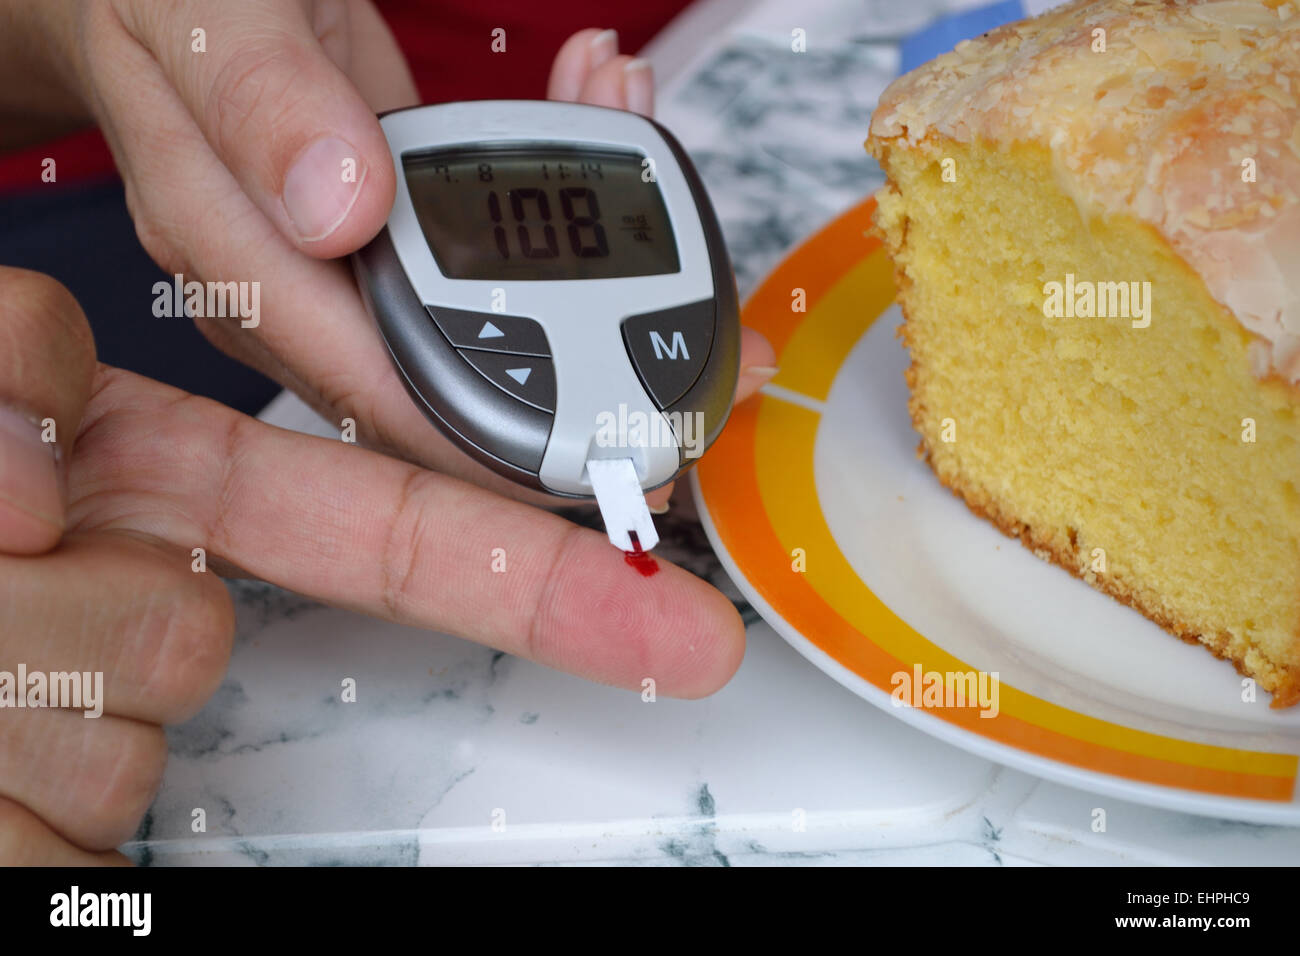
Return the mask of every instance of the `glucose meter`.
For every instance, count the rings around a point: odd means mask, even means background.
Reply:
[[[630,112],[576,104],[535,101],[478,101],[416,107],[385,114],[380,119],[397,171],[396,199],[386,227],[352,258],[359,286],[409,392],[428,418],[464,451],[504,476],[540,491],[572,497],[597,497],[612,541],[625,550],[649,550],[657,539],[641,494],[678,477],[715,439],[729,414],[738,373],[740,329],[735,281],[712,206],[689,159],[671,134],[655,122]]]

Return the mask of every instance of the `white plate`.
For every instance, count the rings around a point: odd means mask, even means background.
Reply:
[[[695,470],[694,489],[703,524],[726,569],[762,616],[798,650],[842,684],[901,718],[972,753],[1075,787],[1171,809],[1265,823],[1300,824],[1295,782],[1300,742],[1300,709],[1270,710],[1265,691],[1253,702],[1242,701],[1242,680],[1231,665],[1173,637],[1138,614],[1035,556],[972,513],[916,458],[903,375],[908,356],[894,337],[899,319],[883,249],[864,234],[871,202],[849,211],[794,252],[747,303],[743,320],[774,340],[781,372],[760,398],[737,408],[726,432]],[[979,707],[901,707],[890,697],[903,672],[909,677],[920,670],[998,673],[998,715],[980,718]],[[808,311],[791,310],[802,288]]]

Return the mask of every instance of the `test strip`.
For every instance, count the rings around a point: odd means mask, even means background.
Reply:
[[[658,542],[658,535],[646,503],[633,461],[629,458],[589,459],[585,465],[611,544],[625,552],[650,551]],[[635,544],[631,532],[636,534]]]

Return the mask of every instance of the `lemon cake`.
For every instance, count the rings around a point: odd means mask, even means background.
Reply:
[[[943,483],[1006,533],[1187,641],[1201,643],[1272,694],[1272,707],[1300,701],[1300,10],[1294,0],[1081,0],[973,39],[892,83],[872,119],[867,147],[887,173],[875,221],[893,257],[909,357],[910,414],[921,439],[919,452]]]

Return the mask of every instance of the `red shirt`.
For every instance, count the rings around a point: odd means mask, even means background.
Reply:
[[[585,27],[616,28],[620,33],[620,52],[635,53],[692,0],[641,0],[635,3],[610,4],[607,0],[569,0],[546,4],[531,0],[377,0],[378,6],[406,56],[424,102],[495,98],[543,99],[552,60],[567,36]],[[114,175],[113,161],[100,132],[91,128],[52,142],[0,156],[0,190],[30,188],[38,183],[43,158],[56,159],[59,185]],[[492,32],[498,26],[506,31],[506,53],[492,53]]]

